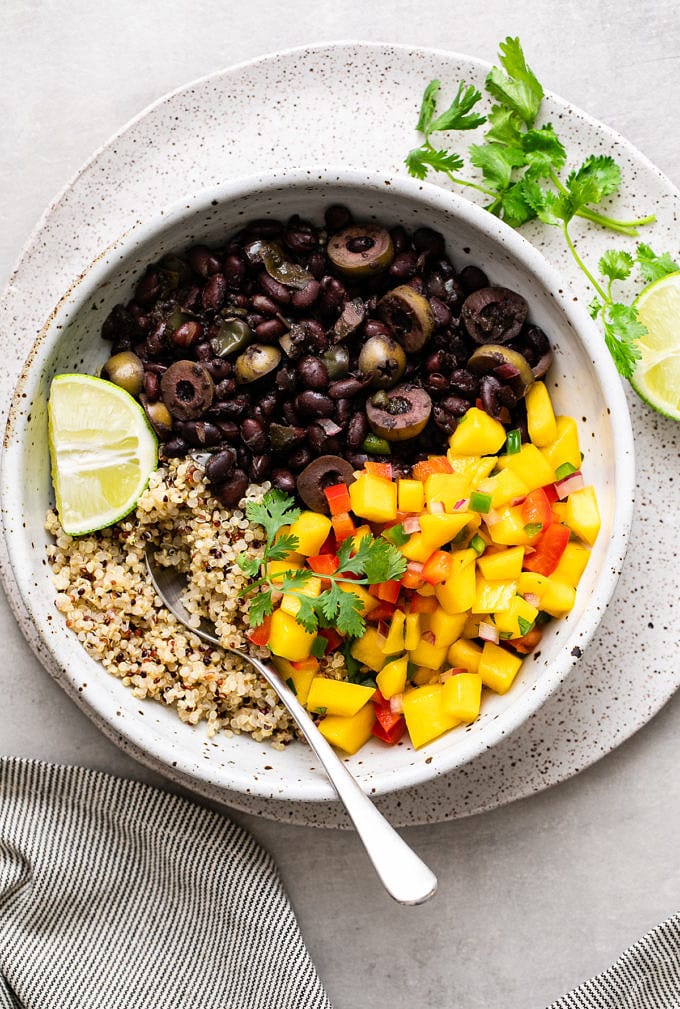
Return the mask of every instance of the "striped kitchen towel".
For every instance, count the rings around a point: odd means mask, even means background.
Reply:
[[[296,920],[271,859],[248,834],[221,815],[169,793],[83,768],[54,766],[27,760],[0,758],[0,1009],[245,1009],[330,1009],[330,1004],[305,947]]]

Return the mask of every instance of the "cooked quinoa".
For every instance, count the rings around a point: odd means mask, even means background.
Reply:
[[[266,650],[253,648],[244,638],[249,624],[247,599],[238,594],[247,582],[235,559],[245,549],[257,552],[263,547],[263,531],[245,518],[245,500],[260,498],[270,485],[250,485],[238,508],[228,511],[212,497],[199,465],[193,459],[171,460],[154,472],[134,514],[109,529],[74,539],[62,531],[56,512],[49,511],[46,524],[55,541],[47,550],[56,590],[56,605],[86,650],[140,699],[154,699],[175,707],[180,719],[193,725],[205,719],[209,736],[219,731],[250,733],[257,741],[268,740],[279,749],[296,737],[295,725],[275,693],[245,660],[206,643],[181,626],[156,595],[146,571],[145,550],[150,543],[156,548],[158,562],[177,567],[188,578],[184,602],[197,626],[203,617],[215,624],[215,635],[223,644],[266,655]],[[343,675],[342,655],[330,659],[325,672],[336,677]]]

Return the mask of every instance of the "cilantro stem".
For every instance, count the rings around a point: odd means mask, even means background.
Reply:
[[[641,226],[652,223],[656,220],[655,215],[652,215],[632,221],[622,221],[586,208],[583,208],[576,211],[575,215],[600,225],[610,230],[624,235],[628,237],[636,237],[639,233],[637,229]]]
[[[567,244],[571,253],[578,265],[590,282],[593,287],[604,302],[609,300],[605,291],[597,280],[590,271],[585,263],[581,258],[576,249],[569,233],[566,221],[562,226],[562,230]]]

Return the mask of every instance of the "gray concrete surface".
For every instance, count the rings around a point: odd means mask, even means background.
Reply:
[[[440,890],[434,902],[417,910],[394,907],[382,893],[353,835],[287,826],[237,813],[233,817],[253,832],[276,858],[310,950],[337,1009],[539,1008],[587,976],[606,967],[626,945],[679,907],[680,778],[677,773],[680,702],[676,696],[641,732],[581,775],[530,799],[471,819],[407,830],[407,836],[440,876]],[[518,33],[541,80],[551,89],[620,131],[680,185],[680,160],[675,113],[680,97],[680,24],[670,1],[595,0],[591,3],[493,0],[479,7],[442,0],[375,2],[337,0],[332,5],[254,0],[241,5],[210,0],[93,4],[85,0],[6,0],[0,7],[0,205],[2,209],[0,279],[3,283],[41,211],[92,151],[151,101],[180,84],[230,64],[288,46],[347,38],[437,46],[494,60],[499,39]],[[127,758],[95,730],[44,672],[26,646],[4,601],[0,608],[0,752],[83,764],[167,786],[165,781]]]

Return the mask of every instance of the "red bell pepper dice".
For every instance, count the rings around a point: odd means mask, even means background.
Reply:
[[[442,550],[436,550],[425,563],[422,572],[422,579],[429,584],[434,585],[438,584],[446,580],[451,573],[453,565],[453,560],[451,554]]]
[[[406,729],[406,723],[403,715],[399,715],[397,719],[390,729],[386,729],[379,721],[375,722],[371,730],[371,734],[390,745],[395,745],[402,737]]]
[[[524,556],[523,569],[548,576],[554,572],[565,550],[570,538],[570,529],[561,523],[553,522],[540,536],[534,545],[535,550],[530,554]]]
[[[324,488],[324,494],[328,503],[331,516],[342,513],[351,511],[351,502],[348,489],[346,483],[341,483]]]
[[[389,744],[394,745],[404,734],[406,726],[404,715],[400,712],[393,712],[389,701],[384,698],[377,688],[372,700],[375,708],[376,720],[372,729],[372,734]]]
[[[271,617],[267,616],[263,622],[256,628],[249,630],[246,636],[255,645],[263,647],[267,645],[269,640],[270,632]]]
[[[356,532],[356,527],[349,513],[345,511],[332,515],[331,519],[334,533],[337,543],[341,543]]]
[[[364,464],[364,471],[375,476],[379,476],[391,480],[393,475],[392,465],[389,463],[381,463],[368,460]]]
[[[337,556],[332,554],[322,554],[306,558],[308,565],[316,574],[323,576],[333,575],[338,568],[339,562]]]
[[[521,512],[523,521],[525,525],[540,526],[543,532],[552,524],[553,518],[550,499],[545,488],[542,487],[530,492],[521,504]]]

